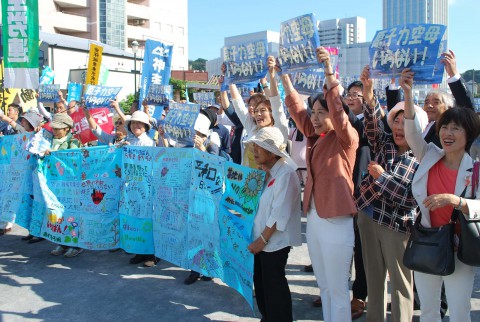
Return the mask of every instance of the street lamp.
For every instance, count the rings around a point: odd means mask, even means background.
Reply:
[[[137,98],[137,80],[136,76],[137,72],[136,65],[136,57],[139,46],[139,44],[135,39],[131,44],[132,50],[134,57],[134,97]]]

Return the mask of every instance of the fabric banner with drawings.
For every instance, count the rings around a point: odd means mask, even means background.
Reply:
[[[37,162],[36,169],[32,171],[36,157],[25,151],[17,153],[16,160],[11,152],[0,157],[0,170],[11,172],[18,164],[25,164],[18,169],[17,190],[20,197],[8,205],[13,215],[9,219],[28,229],[30,233],[60,244],[94,250],[121,248],[130,253],[152,254],[186,269],[193,269],[207,276],[219,278],[235,289],[253,306],[253,255],[248,252],[247,247],[250,243],[254,218],[263,186],[265,175],[263,171],[246,168],[223,159],[191,148],[165,148],[125,146],[121,148],[103,146],[53,152]],[[29,138],[18,135],[0,140],[0,151],[26,150]],[[0,190],[11,189],[12,183],[1,181]],[[5,205],[7,194],[1,194],[0,205]]]

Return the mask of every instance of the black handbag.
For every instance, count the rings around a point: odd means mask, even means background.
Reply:
[[[463,214],[461,214],[457,217],[461,228],[461,233],[459,237],[458,259],[464,263],[471,266],[480,266],[480,221],[467,220]],[[475,161],[473,168],[472,181],[472,199],[476,198],[475,196],[479,180],[479,171],[480,163]]]
[[[411,270],[429,274],[445,276],[453,273],[455,269],[454,248],[454,222],[455,210],[453,211],[450,223],[439,227],[425,227],[420,224],[422,214],[417,217],[414,224],[411,228],[411,232],[403,258],[403,264]]]

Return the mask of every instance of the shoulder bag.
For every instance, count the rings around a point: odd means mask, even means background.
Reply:
[[[461,212],[458,216],[458,220],[461,228],[461,233],[459,237],[458,258],[461,262],[471,266],[480,266],[480,221],[468,220]],[[476,191],[478,187],[480,162],[475,162],[473,167],[472,180],[472,199],[476,199]]]
[[[454,227],[455,225],[454,218],[456,214],[454,210],[449,224],[438,227],[425,227],[420,224],[421,218],[421,213],[417,218],[411,229],[411,232],[403,258],[403,264],[411,270],[429,274],[445,276],[453,273],[455,269],[454,250]]]

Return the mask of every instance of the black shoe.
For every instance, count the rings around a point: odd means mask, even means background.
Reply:
[[[0,229],[0,235],[4,235],[10,232],[11,232],[11,228],[3,228],[5,229]]]
[[[30,234],[29,235],[22,237],[21,240],[28,241],[32,239],[33,237],[34,239],[34,236]]]
[[[196,272],[191,272],[189,276],[184,280],[184,284],[189,285],[190,285],[196,282],[200,276],[200,274]]]
[[[202,276],[200,279],[203,281],[210,281],[213,279],[210,277],[206,276]]]
[[[40,242],[45,240],[44,238],[38,237],[33,237],[32,239],[27,242],[30,244],[32,244]]]
[[[313,272],[313,267],[311,263],[310,265],[308,265],[304,266],[304,271],[307,272]]]
[[[129,260],[130,265],[131,264],[138,264],[143,262],[147,260],[148,259],[148,255],[140,254],[138,254]]]

